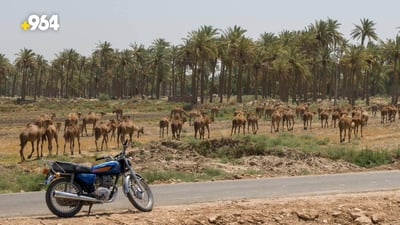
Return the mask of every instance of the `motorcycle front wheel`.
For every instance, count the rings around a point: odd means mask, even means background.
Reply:
[[[82,207],[82,202],[77,200],[57,198],[54,197],[54,191],[69,192],[67,193],[78,194],[82,193],[81,187],[75,182],[71,183],[70,178],[59,178],[52,182],[47,189],[46,194],[46,203],[50,211],[54,214],[60,217],[72,217],[80,211]]]
[[[150,188],[145,182],[143,178],[139,177],[138,176],[136,180],[132,177],[131,176],[128,180],[129,184],[128,182],[129,191],[127,195],[129,200],[133,205],[133,206],[139,210],[144,212],[148,212],[152,210],[154,201],[152,192]],[[138,182],[135,181],[137,180]]]

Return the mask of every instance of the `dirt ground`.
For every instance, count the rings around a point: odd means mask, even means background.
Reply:
[[[81,223],[82,224],[224,224],[363,224],[400,224],[399,214],[400,204],[400,190],[391,191],[285,198],[261,199],[251,199],[239,201],[223,201],[186,205],[155,207],[153,211],[148,213],[143,213],[130,209],[112,212],[96,212],[90,216],[86,216],[84,211],[76,217],[68,219],[61,219],[51,215],[34,217],[0,218],[0,224],[47,224],[64,225]],[[144,145],[131,149],[133,155],[140,156],[135,158],[136,170],[140,171],[157,167],[161,169],[175,168],[182,171],[201,171],[204,167],[209,166],[222,169],[236,176],[225,178],[232,179],[251,178],[251,175],[244,175],[243,171],[250,169],[265,172],[254,176],[260,177],[291,176],[309,174],[321,174],[366,171],[368,170],[342,161],[334,161],[302,153],[289,149],[283,151],[284,156],[253,156],[244,158],[234,165],[222,163],[196,154],[192,151],[178,147],[179,142],[172,141],[170,136],[160,140],[157,122],[151,121],[148,117],[161,118],[162,114],[132,113],[137,124],[145,127],[145,135],[138,140]],[[399,120],[390,124],[381,124],[379,113],[377,117],[370,117],[368,126],[364,128],[364,138],[353,138],[352,142],[342,144],[355,146],[359,148],[380,149],[397,149],[400,144],[400,133]],[[18,134],[27,121],[22,119],[22,114],[27,112],[16,112],[11,115],[0,114],[0,122],[4,125],[0,127],[0,154],[13,160],[19,160],[18,151]],[[301,120],[296,120],[295,128],[293,133],[300,134],[307,132],[322,138],[329,138],[330,143],[337,144],[339,139],[338,128],[321,128],[320,121],[314,119],[311,130],[304,131]],[[230,121],[221,121],[217,119],[216,123],[211,124],[211,139],[218,141],[230,136]],[[95,153],[93,137],[82,137],[82,144],[83,154],[89,155]],[[277,135],[270,133],[270,121],[261,120],[259,134],[268,135]],[[372,169],[374,170],[388,170],[400,168],[398,161],[392,164]],[[185,123],[183,132],[183,136],[193,135],[193,128]],[[117,151],[116,142],[111,142],[109,146],[113,151]],[[60,137],[60,150],[65,142]],[[180,181],[168,181],[172,183]],[[23,166],[28,164],[17,164]]]

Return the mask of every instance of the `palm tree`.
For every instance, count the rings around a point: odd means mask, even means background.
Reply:
[[[244,66],[252,60],[254,56],[254,44],[251,39],[243,36],[239,38],[235,44],[235,57],[237,64],[238,68],[238,72],[236,81],[237,87],[237,102],[241,103],[242,101],[242,92],[243,74],[243,70]]]
[[[36,97],[42,95],[41,90],[43,90],[42,86],[45,81],[44,76],[48,69],[48,63],[46,59],[44,59],[43,55],[36,55],[36,66],[37,64],[35,76],[34,93],[34,100],[36,100]]]
[[[159,100],[160,96],[161,85],[165,83],[166,82],[167,74],[169,70],[169,42],[165,41],[165,40],[161,38],[153,41],[151,48],[150,46],[151,52],[151,58],[153,70],[155,76],[152,85],[155,85],[155,89],[156,97]]]
[[[110,70],[112,63],[113,58],[114,60],[114,51],[112,47],[110,42],[104,41],[106,42],[99,42],[96,46],[96,48],[94,52],[93,51],[93,56],[97,58],[98,62],[99,62],[100,70],[96,72],[95,77],[96,84],[95,91],[95,96],[98,97],[98,91],[101,86],[101,90],[105,90],[105,93],[111,93],[109,92],[110,84],[110,80],[111,74],[109,77],[109,68]]]
[[[261,84],[262,82],[261,88],[262,86],[262,98],[266,98],[268,94],[268,79],[267,75],[272,62],[276,59],[278,54],[281,49],[281,46],[280,46],[278,37],[273,33],[264,33],[260,35],[260,36],[256,43],[257,43],[258,48],[256,49],[261,48],[262,54],[265,55],[265,59],[261,61],[263,61],[262,68],[261,66],[262,73]],[[270,84],[273,82],[269,82]]]
[[[26,98],[27,83],[29,76],[33,76],[35,64],[35,54],[32,49],[27,49],[25,48],[20,50],[15,61],[15,64],[19,70],[20,71],[22,72],[21,95],[21,101],[24,101]]]
[[[133,58],[132,51],[128,49],[125,49],[120,52],[116,51],[117,58],[116,65],[115,63],[116,68],[115,68],[117,76],[113,78],[112,91],[112,95],[115,96],[119,96],[122,100],[122,98],[126,92],[126,87],[127,82],[126,82],[128,77],[127,74],[127,68],[132,65],[133,61]]]
[[[7,73],[9,72],[11,64],[10,64],[8,59],[6,58],[4,54],[0,54],[0,83],[5,85],[4,86],[3,92],[4,91],[3,95],[4,94],[6,93],[7,86],[7,82],[8,78],[7,77]],[[0,86],[0,91],[2,90]],[[1,95],[1,91],[0,93]]]
[[[72,93],[72,90],[76,89],[72,84],[75,70],[78,68],[79,59],[80,55],[75,51],[77,50],[70,48],[72,49],[64,49],[63,53],[62,53],[65,57],[65,59],[64,64],[66,72],[65,83],[66,87],[65,88],[65,93],[64,97],[70,97]]]
[[[362,81],[361,75],[364,70],[368,69],[368,63],[369,57],[364,50],[362,46],[351,45],[346,49],[343,57],[341,63],[345,69],[347,79],[345,78],[347,83],[345,83],[347,91],[347,96],[353,106],[355,103],[355,99],[357,98],[359,89],[359,84],[362,84],[361,79]]]
[[[372,38],[372,40],[376,40],[379,38],[378,37],[375,31],[375,24],[372,20],[366,19],[365,18],[360,20],[361,24],[362,25],[355,25],[355,28],[352,30],[351,35],[353,39],[357,39],[357,40],[361,39],[361,41],[360,45],[364,47],[365,41],[366,37],[367,38],[371,41]]]
[[[133,96],[137,95],[136,89],[138,89],[139,93],[143,99],[145,92],[146,80],[145,78],[147,75],[144,71],[145,68],[147,68],[148,58],[148,52],[142,44],[133,43],[129,45],[132,49],[132,53],[133,59],[132,63],[133,67],[132,72],[132,76],[130,77],[131,81],[131,91],[130,95]]]
[[[217,51],[216,40],[217,30],[211,26],[201,26],[198,30],[190,32],[186,40],[186,48],[190,53],[193,57],[192,80],[192,90],[193,102],[197,102],[198,90],[198,83],[200,83],[200,99],[201,103],[204,103],[204,95],[206,75],[206,64],[210,59],[214,59],[217,55]],[[201,71],[200,78],[198,72]],[[197,81],[200,80],[200,82]]]
[[[399,92],[398,94],[399,74],[399,68],[398,68],[400,56],[400,36],[396,34],[396,38],[394,40],[390,39],[385,42],[382,43],[383,51],[384,56],[386,56],[387,63],[391,66],[392,66],[393,85],[392,86],[392,98],[391,103],[397,105]]]
[[[221,37],[226,46],[227,56],[227,72],[226,76],[227,88],[226,87],[227,95],[228,102],[232,93],[232,74],[233,68],[235,64],[235,60],[237,56],[237,52],[236,49],[238,40],[242,38],[247,31],[239,26],[235,25],[234,27],[228,27],[223,33],[222,37]]]

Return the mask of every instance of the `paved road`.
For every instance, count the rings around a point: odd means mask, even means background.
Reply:
[[[387,171],[360,173],[353,173],[329,175],[289,177],[227,181],[205,182],[156,185],[151,186],[155,199],[155,207],[163,205],[172,205],[211,201],[222,200],[232,200],[243,199],[300,196],[373,191],[400,189],[400,170],[394,171]],[[5,194],[0,194],[0,217],[11,216],[44,215],[51,214],[45,203],[44,192],[29,192],[27,193]],[[109,204],[97,205],[93,206],[93,211],[100,210],[112,210],[133,208],[128,199],[124,197],[120,188],[119,195],[115,202]]]

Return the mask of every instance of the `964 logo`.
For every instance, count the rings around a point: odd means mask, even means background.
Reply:
[[[59,20],[59,16],[56,14],[51,15],[43,14],[32,14],[28,16],[28,18],[21,23],[20,26],[24,31],[30,30],[31,31],[37,31],[35,30],[43,31],[52,30],[57,31],[60,27]]]

